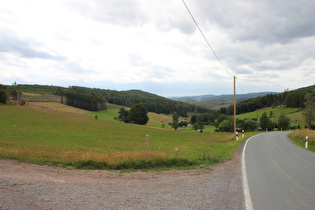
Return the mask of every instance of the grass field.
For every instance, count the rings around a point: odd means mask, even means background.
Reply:
[[[274,116],[276,121],[277,121],[279,116],[283,113],[285,113],[291,120],[291,125],[292,127],[296,124],[300,125],[301,128],[304,128],[305,123],[302,115],[302,110],[299,108],[268,108],[264,109],[258,110],[258,119],[261,118],[262,115],[265,111],[267,114],[267,116],[270,116],[270,112],[272,112]],[[247,118],[249,119],[253,118],[257,118],[257,111],[253,111],[248,113],[237,115],[237,118],[242,119],[242,120]],[[271,119],[273,120],[274,118],[272,117]]]
[[[176,167],[181,167],[207,165],[225,161],[232,158],[235,152],[241,145],[246,138],[235,141],[232,133],[222,133],[210,132],[198,133],[191,130],[174,131],[170,129],[163,129],[159,126],[149,125],[145,126],[123,123],[114,119],[117,115],[118,106],[109,105],[107,110],[96,112],[88,112],[56,103],[34,103],[36,105],[49,108],[44,109],[7,105],[0,105],[0,157],[15,159],[42,164],[50,164],[66,166],[77,168],[105,168],[110,169],[133,168]],[[146,151],[146,135],[149,135],[149,155]],[[156,115],[157,120],[152,120],[152,124],[162,120]],[[97,113],[98,119],[93,118]]]

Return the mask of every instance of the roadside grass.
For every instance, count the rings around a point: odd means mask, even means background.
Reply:
[[[54,110],[60,110],[57,103],[56,108],[52,107],[50,110],[8,105],[0,105],[0,158],[6,158],[42,164],[50,164],[73,168],[102,169],[136,169],[186,167],[198,167],[202,165],[210,165],[231,159],[236,151],[246,139],[241,139],[237,141],[233,140],[233,133],[203,132],[205,133],[175,131],[168,129],[158,129],[147,126],[128,124],[113,119],[116,114],[117,107],[113,106],[104,111],[87,113],[93,117],[87,117]],[[146,135],[149,135],[149,154],[146,150]],[[96,113],[99,117],[96,121],[94,117]],[[55,102],[49,105],[54,106]]]
[[[308,137],[308,150],[315,152],[315,130],[303,129],[299,130],[297,130],[290,134],[289,135],[289,136],[292,141],[293,142],[299,146],[303,148],[305,148],[305,140],[307,135]]]

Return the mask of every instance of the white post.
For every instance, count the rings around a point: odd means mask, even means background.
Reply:
[[[149,154],[149,135],[146,135],[147,139],[147,154]]]
[[[244,130],[242,130],[242,136],[244,139]]]
[[[236,131],[235,135],[236,133],[236,139],[238,142],[238,132]]]
[[[306,136],[305,145],[305,149],[309,148],[308,147],[308,136]]]

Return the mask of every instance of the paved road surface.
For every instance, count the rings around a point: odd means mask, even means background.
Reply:
[[[271,132],[258,135],[249,140],[245,152],[245,159],[249,191],[252,203],[253,210],[266,209],[315,209],[315,154],[295,145],[287,139],[288,132]]]

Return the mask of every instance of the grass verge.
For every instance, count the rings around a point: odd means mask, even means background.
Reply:
[[[290,138],[292,142],[293,142],[297,145],[301,147],[305,148],[305,140],[307,135],[308,137],[308,150],[314,152],[315,152],[315,132],[314,130],[304,129],[300,129],[302,130],[297,130],[289,135]]]

